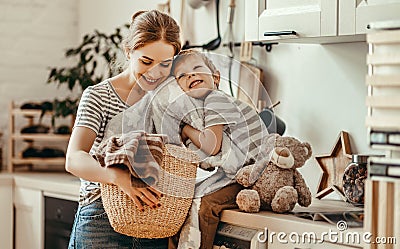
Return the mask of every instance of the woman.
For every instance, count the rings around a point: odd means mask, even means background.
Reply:
[[[133,188],[131,184],[129,172],[110,167],[103,168],[91,155],[96,151],[104,136],[105,128],[109,120],[141,99],[147,91],[152,90],[167,78],[169,74],[173,56],[177,54],[181,47],[179,35],[179,25],[169,16],[156,10],[136,12],[132,17],[129,33],[122,43],[129,65],[123,72],[94,86],[87,88],[83,94],[78,109],[74,128],[72,132],[67,151],[66,170],[76,176],[81,178],[80,199],[68,248],[167,248],[167,239],[141,239],[129,237],[115,232],[111,226],[102,204],[100,192],[100,183],[111,183],[116,185],[132,199],[139,209],[143,210],[142,202],[155,209],[160,205],[158,199],[161,194],[156,190],[150,187],[146,188]]]

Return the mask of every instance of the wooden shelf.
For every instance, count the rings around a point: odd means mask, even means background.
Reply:
[[[35,164],[50,165],[48,164],[54,165],[58,165],[65,164],[65,158],[63,157],[60,157],[56,158],[12,158],[12,163],[15,164]]]
[[[371,54],[367,55],[367,65],[396,65],[400,64],[400,54],[395,54],[395,53],[393,54],[379,55]]]
[[[42,112],[41,110],[31,109],[12,109],[11,114],[15,115],[19,115],[34,116],[40,115]]]
[[[52,134],[22,134],[18,133],[16,134],[12,134],[12,138],[16,140],[26,140],[45,141],[68,141],[70,137],[70,135]]]
[[[28,125],[34,125],[38,120],[43,110],[31,109],[25,109],[21,110],[19,106],[11,102],[9,109],[9,128],[8,147],[9,145],[8,154],[8,172],[13,172],[16,166],[21,166],[25,165],[34,166],[34,165],[41,166],[49,166],[50,171],[53,166],[65,164],[65,157],[47,158],[38,157],[22,158],[22,153],[16,150],[21,149],[20,142],[28,142],[32,144],[28,145],[35,147],[32,143],[37,142],[42,142],[47,143],[51,146],[52,142],[61,142],[66,145],[70,138],[70,134],[39,133],[19,133],[19,127],[23,124],[16,124],[17,117],[24,117]],[[48,111],[44,114],[47,116],[51,116],[52,112]],[[73,125],[74,117],[70,115],[71,121],[71,126]],[[29,167],[30,170],[33,170],[33,167]],[[50,122],[47,118],[45,122]]]
[[[366,103],[367,107],[383,108],[400,109],[400,98],[397,96],[367,96],[366,99]]]
[[[372,86],[382,87],[383,86],[387,87],[396,86],[400,86],[400,74],[396,75],[367,75],[366,78],[366,84]]]

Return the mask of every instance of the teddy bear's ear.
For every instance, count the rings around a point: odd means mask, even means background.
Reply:
[[[308,142],[304,142],[302,143],[304,147],[304,148],[306,151],[306,156],[308,160],[310,158],[312,154],[312,150],[311,146]]]

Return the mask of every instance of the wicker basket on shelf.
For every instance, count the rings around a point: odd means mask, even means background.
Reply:
[[[144,204],[144,211],[140,211],[131,199],[115,185],[109,184],[101,184],[101,191],[103,204],[111,224],[115,231],[130,236],[141,238],[162,238],[169,237],[177,233],[181,227],[186,217],[191,205],[194,192],[196,174],[196,170],[199,160],[198,156],[193,152],[185,148],[170,144],[165,144],[163,151],[163,160],[156,187],[163,195],[160,199],[161,207],[154,209]]]

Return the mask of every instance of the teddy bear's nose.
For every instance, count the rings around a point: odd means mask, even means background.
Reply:
[[[276,150],[276,152],[279,156],[284,157],[289,157],[290,155],[290,151],[286,148],[277,147]]]

